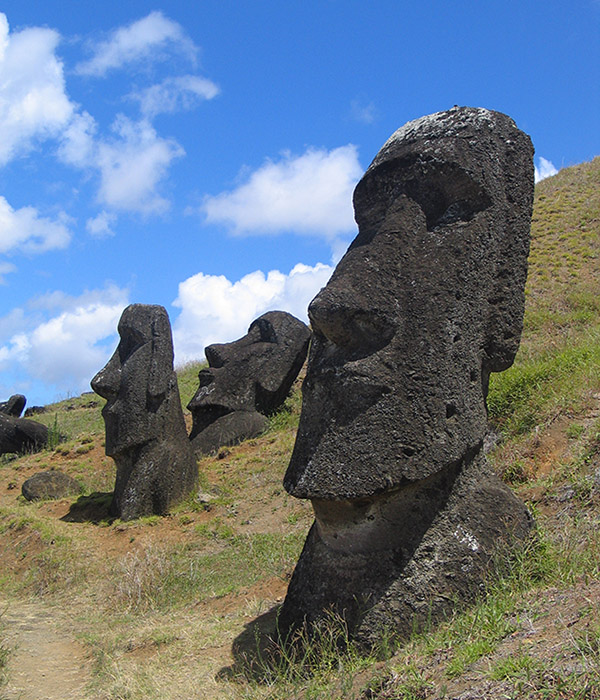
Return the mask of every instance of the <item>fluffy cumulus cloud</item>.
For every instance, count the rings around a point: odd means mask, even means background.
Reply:
[[[163,212],[170,204],[157,192],[157,186],[165,176],[173,159],[184,155],[184,151],[175,140],[160,137],[150,123],[145,120],[135,122],[121,115],[116,121],[113,127],[115,134],[113,139],[101,142],[98,147],[96,164],[100,171],[101,180],[98,198],[101,203],[118,210],[137,211],[146,214]]]
[[[60,38],[57,32],[46,28],[29,28],[11,34],[6,16],[0,12],[0,134],[0,165],[4,165],[17,155],[29,149],[35,141],[57,136],[70,123],[75,107],[66,94],[62,64],[54,54]]]
[[[330,150],[309,148],[303,155],[295,157],[285,152],[279,161],[269,161],[247,176],[242,184],[234,190],[207,197],[203,203],[202,211],[208,222],[225,225],[231,232],[238,234],[272,234],[286,232],[321,236],[331,240],[355,230],[352,205],[352,192],[363,171],[358,160],[357,149],[353,144]]]
[[[538,165],[534,169],[534,174],[536,183],[546,178],[558,174],[558,169],[554,166],[552,162],[542,157],[538,157]]]
[[[145,17],[126,26],[115,29],[106,40],[93,46],[91,58],[78,64],[75,71],[81,75],[101,77],[111,70],[142,61],[154,61],[164,58],[165,52],[175,51],[185,56],[192,61],[196,60],[197,48],[178,23],[168,18],[161,11],[153,11]]]
[[[143,90],[130,94],[129,98],[139,102],[141,111],[147,118],[152,118],[160,114],[189,110],[195,107],[200,101],[212,99],[218,95],[220,91],[219,87],[213,82],[205,78],[195,75],[186,75],[182,76],[165,78],[161,83],[153,85]]]
[[[64,214],[53,220],[40,216],[36,209],[30,206],[15,210],[4,197],[0,196],[0,253],[8,253],[16,249],[31,253],[41,253],[52,249],[63,248],[67,246],[71,236],[68,226],[68,217]]]
[[[116,346],[116,329],[119,317],[127,302],[127,291],[110,284],[106,289],[87,292],[78,297],[72,297],[59,292],[44,296],[30,303],[26,309],[17,309],[0,321],[0,370],[9,373],[17,371],[27,386],[38,387],[38,391],[82,392],[89,389],[89,381],[104,364]],[[19,391],[20,385],[10,387],[13,392]]]
[[[112,134],[108,137],[96,137],[97,128],[93,119],[86,113],[77,116],[65,131],[58,155],[67,164],[97,173],[99,177],[97,201],[109,209],[147,214],[163,213],[170,204],[159,192],[160,186],[166,178],[172,161],[184,155],[184,149],[173,139],[161,137],[147,119],[133,120],[121,114],[117,115],[112,125]],[[114,215],[105,213],[88,222],[87,229],[93,235],[107,235],[111,224],[115,222]]]
[[[174,303],[181,311],[173,324],[176,363],[204,358],[204,347],[215,342],[228,342],[244,335],[251,322],[257,317],[270,310],[285,310],[306,321],[308,304],[316,294],[327,282],[333,271],[332,267],[320,263],[312,267],[299,263],[287,275],[275,270],[265,273],[256,270],[233,283],[224,276],[213,276],[199,273],[180,283],[178,296]]]

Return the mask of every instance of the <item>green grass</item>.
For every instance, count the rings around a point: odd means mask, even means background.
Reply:
[[[189,362],[182,366],[177,368],[177,375],[181,401],[183,409],[185,410],[189,402],[193,397],[198,389],[199,385],[198,375],[199,371],[208,366],[205,360],[199,361]]]
[[[600,582],[600,482],[600,420],[595,416],[600,380],[600,158],[539,183],[536,193],[523,339],[514,367],[491,378],[488,401],[490,417],[504,439],[491,459],[507,481],[530,503],[538,528],[524,549],[499,555],[478,598],[469,609],[457,609],[440,624],[429,626],[395,648],[386,643],[372,655],[361,655],[349,641],[343,621],[332,617],[316,636],[286,647],[277,642],[275,612],[311,521],[310,509],[283,494],[281,482],[294,441],[301,401],[298,387],[271,420],[265,436],[201,461],[201,489],[214,497],[200,504],[193,495],[175,508],[171,519],[155,518],[129,523],[114,521],[67,523],[49,517],[50,504],[26,504],[16,498],[11,508],[0,508],[0,547],[6,564],[0,576],[4,595],[73,604],[73,625],[96,660],[92,697],[102,700],[197,697],[264,699],[418,700],[457,697],[468,687],[491,683],[488,696],[535,700],[600,699],[600,623],[595,586]],[[48,468],[60,460],[89,492],[109,491],[113,472],[98,473],[90,456],[103,444],[102,400],[89,394],[55,404],[38,417],[63,439],[38,455],[0,459],[5,482],[17,485],[24,470]],[[536,473],[542,459],[544,430],[560,427],[566,448],[546,473]],[[184,407],[198,388],[199,361],[177,370]],[[565,614],[564,625],[545,649],[535,634],[551,626]],[[242,639],[249,641],[223,675],[219,670],[228,651]],[[7,655],[0,635],[0,675]],[[86,498],[106,506],[106,493]],[[106,541],[108,556],[97,556]]]
[[[583,332],[580,337],[560,349],[548,350],[519,357],[512,368],[499,374],[492,374],[487,402],[490,418],[495,423],[509,436],[519,435],[542,423],[558,411],[580,412],[591,394],[600,390],[600,325]]]

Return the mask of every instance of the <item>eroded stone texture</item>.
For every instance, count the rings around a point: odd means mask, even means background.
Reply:
[[[22,494],[25,499],[29,501],[52,499],[59,499],[72,494],[77,494],[81,492],[81,485],[74,479],[68,475],[58,470],[50,470],[41,472],[35,474],[24,482],[22,486]]]
[[[224,445],[232,445],[261,433],[267,426],[267,416],[279,408],[284,401],[305,360],[311,334],[306,325],[287,312],[271,311],[253,321],[246,336],[231,343],[209,345],[205,351],[209,366],[199,372],[200,387],[188,406],[193,415],[193,426],[190,438],[197,455],[209,454]]]
[[[105,422],[106,436],[106,454],[114,458],[117,471],[111,514],[126,520],[152,514],[165,514],[171,505],[188,494],[195,485],[198,473],[197,466],[186,432],[176,375],[173,369],[173,350],[171,330],[167,312],[162,306],[134,304],[125,309],[119,322],[120,343],[109,362],[94,378],[91,383],[93,390],[108,401],[102,411]]]
[[[359,232],[328,283],[308,307],[314,334],[303,392],[303,406],[296,443],[284,483],[291,495],[312,500],[316,519],[291,582],[280,620],[283,628],[319,619],[330,606],[345,615],[357,640],[373,643],[384,627],[401,636],[409,634],[413,625],[448,608],[454,599],[468,599],[477,591],[486,565],[500,541],[527,535],[531,518],[522,504],[488,469],[482,452],[487,420],[485,401],[490,372],[505,370],[514,360],[521,334],[533,188],[533,151],[530,140],[506,115],[482,109],[456,108],[410,122],[391,135],[355,189],[354,206]]]
[[[5,402],[0,402],[0,413],[1,413],[19,418],[22,414],[26,403],[26,398],[24,395],[17,394],[13,395]]]
[[[46,426],[33,420],[6,415],[0,413],[0,454],[11,453],[21,453],[39,450],[47,443],[48,437],[48,430]]]

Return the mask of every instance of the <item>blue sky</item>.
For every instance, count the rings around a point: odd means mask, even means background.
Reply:
[[[132,302],[164,304],[171,317],[178,363],[203,357],[204,345],[241,336],[253,318],[272,308],[285,308],[300,317],[355,234],[350,198],[354,185],[389,135],[407,121],[457,104],[493,108],[508,113],[534,140],[538,178],[600,154],[600,0],[423,0],[417,3],[398,0],[174,0],[164,5],[142,1],[85,3],[79,0],[9,1],[0,6],[0,361],[0,399],[23,392],[31,406],[80,393],[116,347],[115,327],[123,307]]]

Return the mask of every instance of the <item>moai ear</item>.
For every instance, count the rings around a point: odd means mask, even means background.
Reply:
[[[496,254],[489,257],[495,262],[494,282],[488,298],[488,322],[486,331],[484,368],[487,372],[504,371],[513,363],[519,344],[522,330],[525,299],[524,287],[526,279],[530,237],[529,233],[534,189],[533,164],[533,149],[529,137],[519,131],[506,145],[507,152],[503,162],[510,163],[510,168],[503,173],[505,201],[503,207],[503,221],[496,222],[503,233],[498,238]]]
[[[173,349],[171,329],[166,309],[158,306],[152,315],[151,324],[151,356],[148,380],[148,394],[154,398],[161,397],[166,393],[169,386],[173,369]]]

